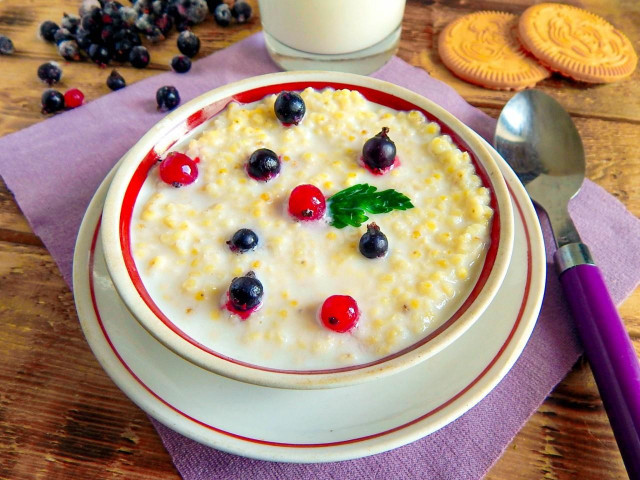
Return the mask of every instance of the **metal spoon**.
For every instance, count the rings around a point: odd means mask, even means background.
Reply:
[[[557,101],[540,91],[530,90],[518,93],[506,104],[499,117],[494,142],[496,149],[506,160],[521,180],[533,201],[545,210],[549,218],[557,247],[554,258],[564,292],[570,306],[575,322],[628,473],[631,479],[640,479],[640,366],[630,339],[611,299],[600,271],[593,261],[587,246],[583,244],[567,210],[568,201],[580,190],[585,174],[584,149],[578,132],[569,115]]]

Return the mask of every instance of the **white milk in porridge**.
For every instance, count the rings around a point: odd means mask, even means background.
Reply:
[[[199,158],[197,180],[178,189],[160,179],[157,166],[152,168],[136,202],[131,228],[133,255],[143,283],[160,309],[186,334],[219,353],[246,362],[281,369],[329,369],[370,362],[400,350],[422,339],[445,321],[459,307],[478,277],[488,243],[492,214],[489,191],[483,187],[467,153],[460,152],[436,123],[428,122],[419,111],[401,112],[372,103],[355,91],[306,89],[301,93],[307,112],[299,125],[284,126],[274,115],[275,94],[248,105],[230,103],[182,152],[194,159]],[[381,191],[392,189],[407,196],[414,208],[367,215],[371,218],[359,227],[335,228],[329,207],[321,220],[300,222],[288,213],[289,196],[295,187],[309,183],[322,191],[330,207],[332,194],[358,184],[369,184]],[[225,308],[232,280],[251,271],[264,287],[260,307],[245,319]],[[385,127],[396,147],[398,164],[384,175],[375,175],[361,164],[363,144]],[[359,317],[355,326],[342,334],[327,328],[318,317],[324,301],[335,294],[349,296],[357,302]],[[267,182],[249,177],[246,165],[253,152],[264,147],[273,151],[280,159],[280,172]],[[387,238],[388,250],[382,258],[366,258],[359,250],[360,239],[373,221]],[[257,248],[241,253],[232,251],[227,243],[239,229],[250,229],[258,238]]]

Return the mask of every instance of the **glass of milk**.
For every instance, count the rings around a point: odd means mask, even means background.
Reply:
[[[405,0],[258,0],[267,51],[275,62],[285,70],[332,70],[363,74],[370,74],[386,63],[397,50],[399,42],[405,5]]]

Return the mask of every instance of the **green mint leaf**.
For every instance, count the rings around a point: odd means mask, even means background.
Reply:
[[[379,192],[375,186],[364,184],[356,184],[335,194],[328,199],[330,213],[332,217],[332,226],[340,229],[349,226],[359,227],[369,219],[365,212],[376,214],[387,213],[394,210],[406,210],[414,207],[409,198],[405,195],[393,189],[389,189]]]

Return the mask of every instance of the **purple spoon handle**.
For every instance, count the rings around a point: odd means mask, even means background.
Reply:
[[[633,346],[624,325],[610,296],[599,268],[592,264],[578,264],[560,273],[561,283],[572,312],[579,335],[589,362],[613,431],[629,476],[633,480],[640,480],[640,366]]]

